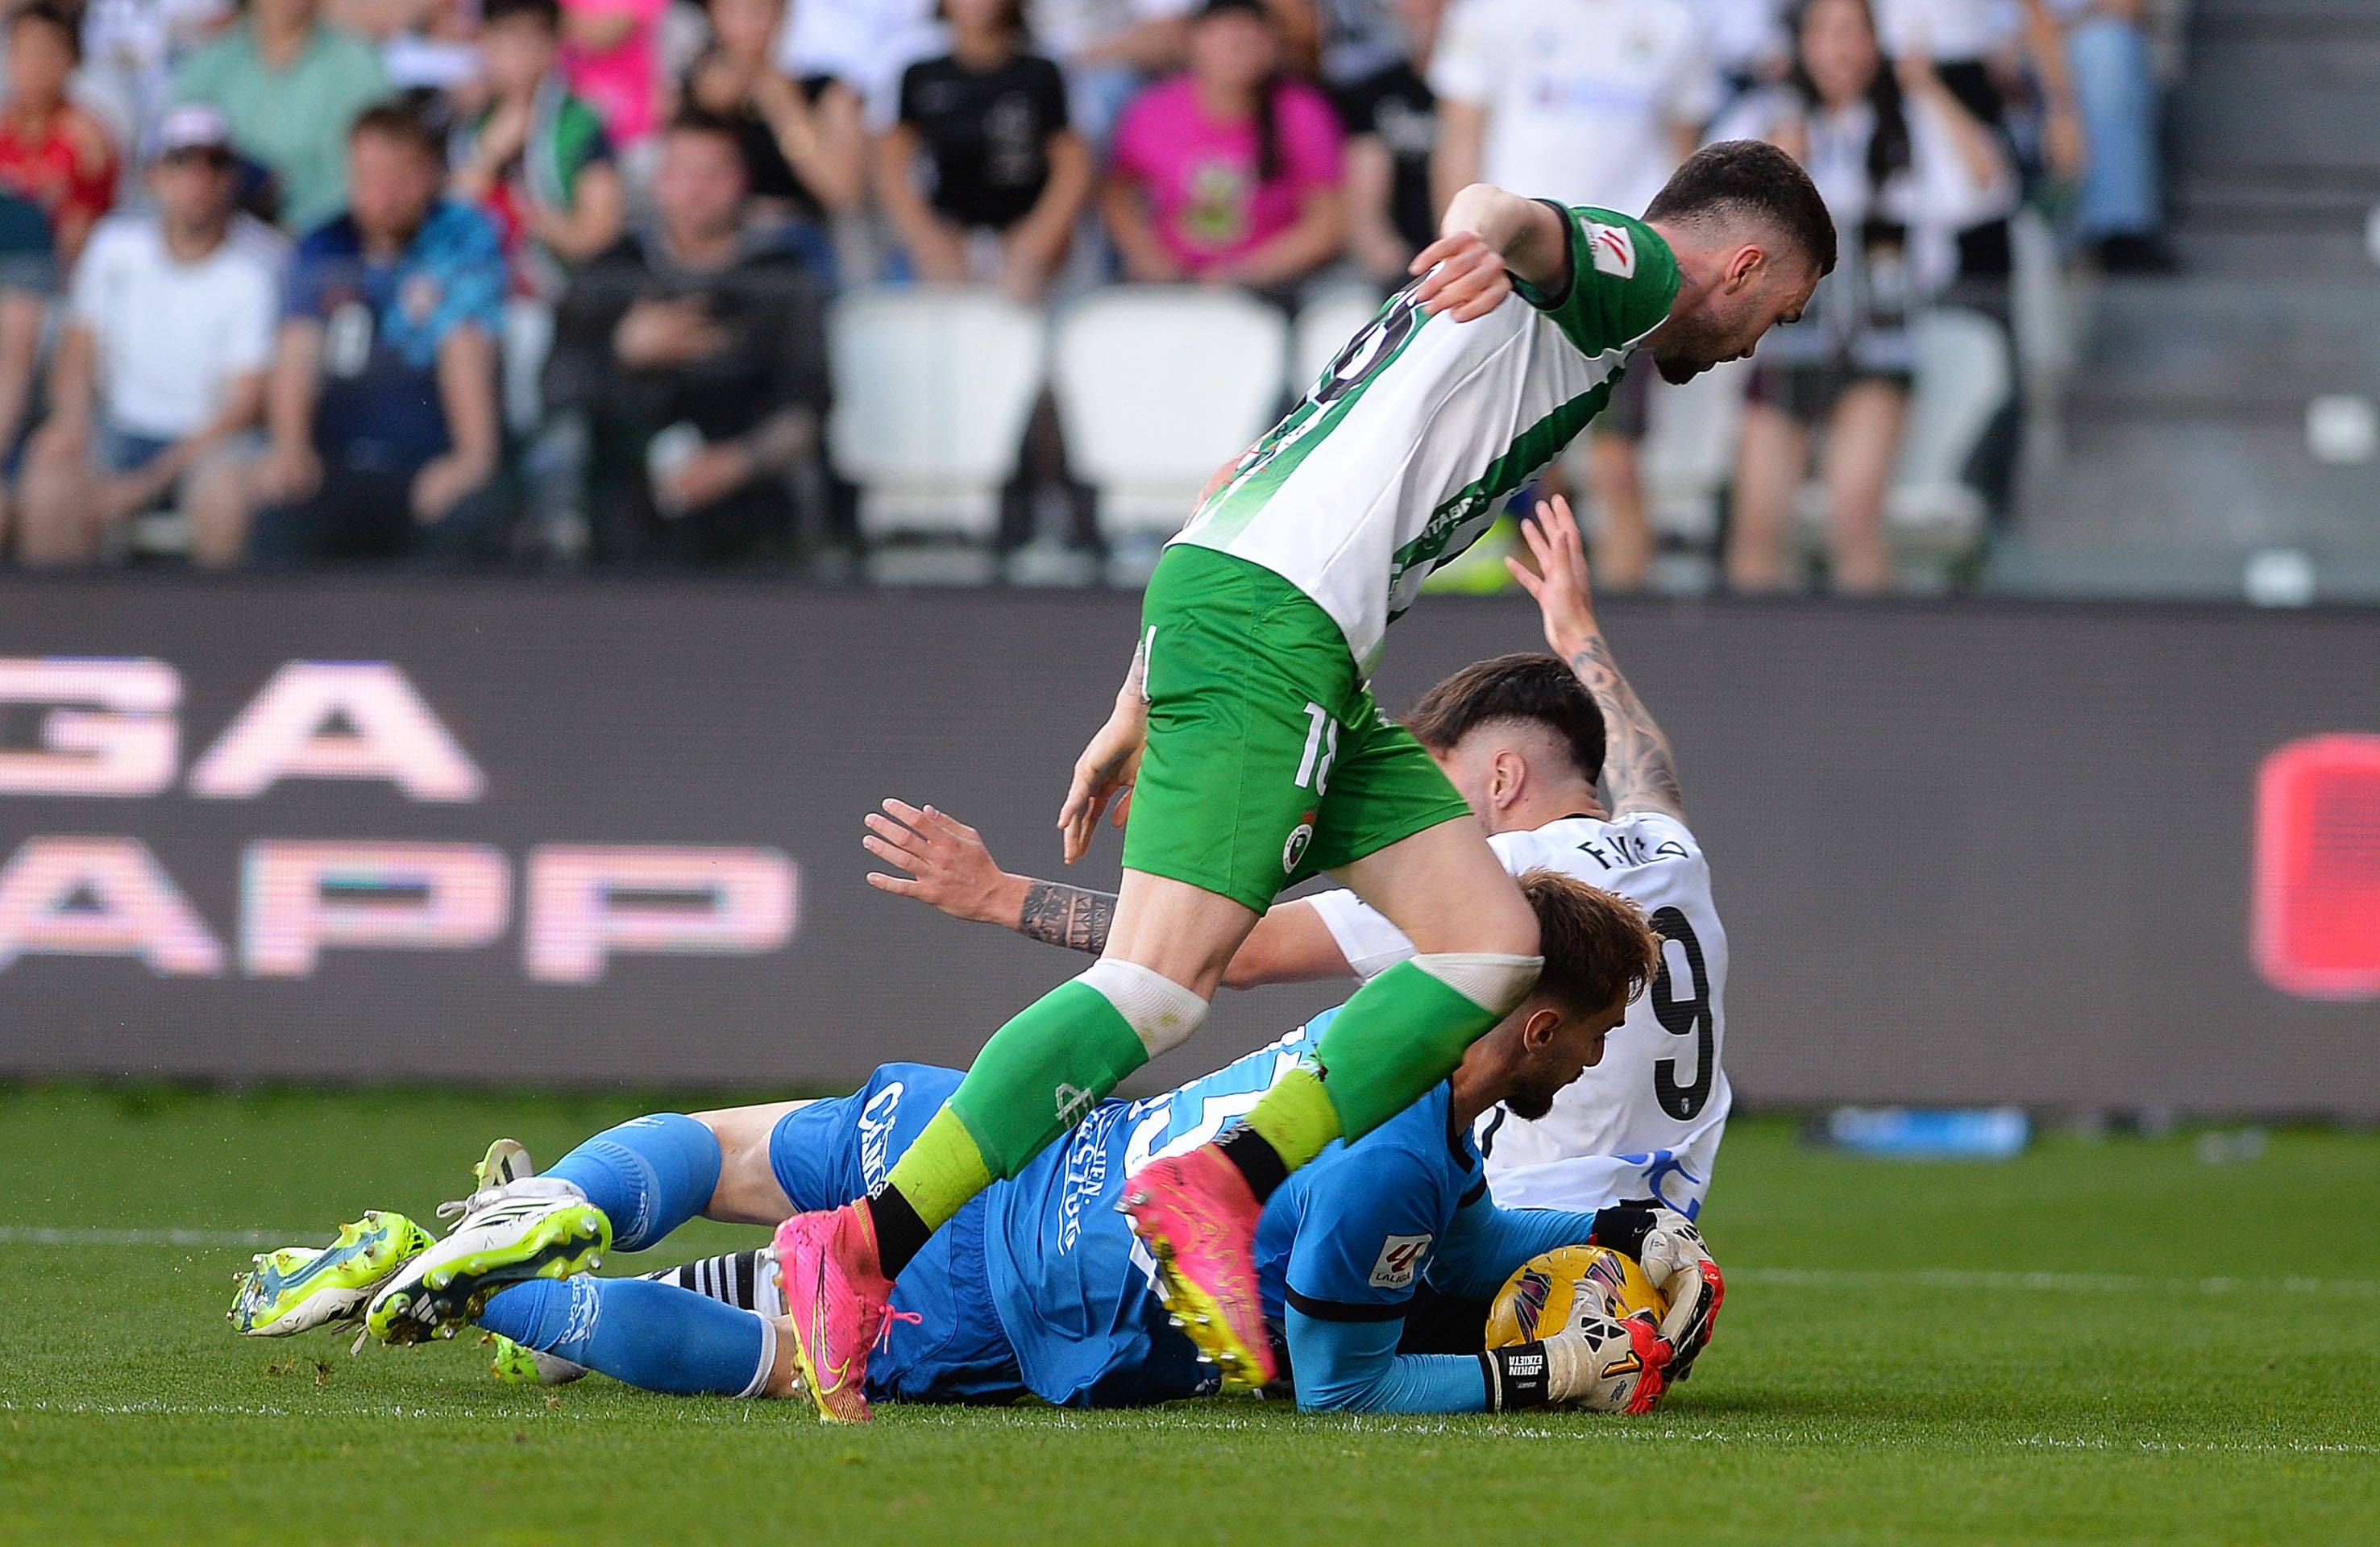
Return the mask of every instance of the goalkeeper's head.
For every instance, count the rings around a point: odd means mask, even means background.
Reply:
[[[1457,1079],[1476,1084],[1490,1104],[1500,1103],[1515,1116],[1532,1120],[1548,1115],[1556,1094],[1601,1059],[1605,1038],[1658,973],[1662,946],[1635,901],[1553,871],[1538,868],[1520,876],[1520,885],[1539,921],[1543,968],[1530,997],[1467,1051]]]

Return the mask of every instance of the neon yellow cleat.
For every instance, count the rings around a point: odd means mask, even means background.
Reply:
[[[612,1243],[610,1220],[570,1182],[530,1178],[508,1183],[490,1201],[466,1215],[452,1235],[401,1267],[373,1297],[364,1318],[370,1335],[386,1343],[405,1344],[454,1335],[501,1287],[532,1278],[561,1279],[596,1267]]]
[[[498,1381],[513,1384],[558,1385],[578,1380],[589,1372],[588,1367],[556,1355],[528,1348],[500,1335],[487,1334],[487,1341],[492,1346],[492,1374]]]
[[[370,1210],[358,1221],[344,1226],[329,1247],[290,1246],[255,1256],[253,1268],[236,1275],[238,1287],[227,1316],[239,1334],[259,1336],[285,1336],[326,1325],[357,1321],[378,1287],[434,1243],[429,1233],[402,1214]]]

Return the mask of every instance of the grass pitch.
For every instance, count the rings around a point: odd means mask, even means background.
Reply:
[[[2210,1165],[2192,1139],[2049,1139],[2006,1166],[1891,1165],[1810,1152],[1782,1121],[1737,1124],[1703,1223],[1730,1281],[1719,1336],[1693,1380],[1650,1418],[1308,1419],[1247,1400],[1122,1414],[888,1408],[866,1430],[827,1431],[793,1406],[665,1399],[594,1378],[551,1393],[496,1385],[468,1343],[347,1356],[344,1337],[240,1341],[222,1318],[249,1231],[308,1240],[370,1205],[431,1216],[491,1135],[512,1132],[542,1159],[649,1103],[386,1094],[209,1095],[15,1088],[0,1101],[0,1541],[707,1541],[1408,1543],[1525,1540],[1628,1542],[2338,1542],[2380,1541],[2380,1137],[2282,1130],[2258,1158]],[[699,1225],[622,1272],[752,1242],[759,1233]]]

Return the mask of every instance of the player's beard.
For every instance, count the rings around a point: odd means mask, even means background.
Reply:
[[[1559,1085],[1541,1082],[1524,1082],[1507,1095],[1502,1104],[1511,1115],[1524,1120],[1535,1121],[1542,1119],[1549,1114]]]
[[[1698,313],[1672,320],[1663,339],[1653,351],[1654,364],[1664,381],[1673,385],[1684,385],[1725,358],[1732,358],[1741,350],[1720,336],[1730,331],[1726,323]]]

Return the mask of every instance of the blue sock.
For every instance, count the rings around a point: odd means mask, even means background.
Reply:
[[[499,1291],[478,1318],[479,1325],[528,1347],[560,1356],[640,1388],[670,1395],[760,1396],[776,1357],[776,1327],[761,1316],[670,1284],[634,1278],[608,1279],[581,1275],[563,1281],[531,1280]]]
[[[702,1211],[717,1187],[722,1151],[709,1128],[686,1116],[665,1113],[640,1117],[591,1138],[567,1154],[545,1174],[576,1183],[612,1221],[614,1250],[635,1252],[655,1243]]]

